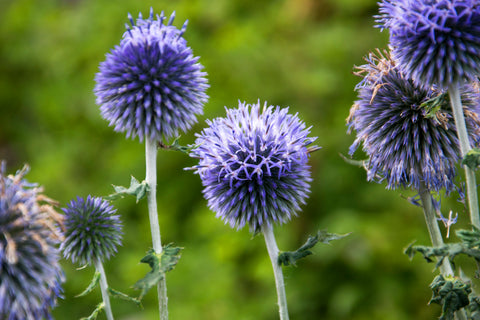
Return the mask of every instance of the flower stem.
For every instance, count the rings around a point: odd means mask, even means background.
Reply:
[[[103,300],[104,304],[104,309],[108,320],[114,320],[110,302],[108,291],[108,286],[105,273],[102,262],[101,263],[100,259],[95,259],[94,264],[96,269],[100,274],[100,286]]]
[[[418,191],[420,196],[423,208],[425,219],[430,236],[433,247],[439,247],[444,244],[442,235],[439,228],[436,216],[436,213],[433,207],[432,198],[431,194],[423,183],[421,183]],[[452,267],[448,259],[445,259],[440,267],[441,274],[444,276],[450,275],[453,276],[454,274]],[[467,320],[466,314],[464,310],[461,310],[454,313],[457,320]]]
[[[279,250],[275,238],[272,227],[267,226],[262,228],[266,244],[267,250],[269,254],[273,269],[276,285],[277,294],[278,298],[280,320],[287,320],[289,319],[285,288],[284,280],[281,266],[279,265],[278,260]]]
[[[432,202],[433,200],[431,194],[423,183],[421,183],[419,189],[419,193],[423,208],[425,220],[432,244],[435,247],[439,247],[444,245],[443,238],[440,230],[438,225],[436,213]],[[451,265],[448,260],[449,259],[445,259],[440,267],[441,274],[445,276],[454,274]]]
[[[163,251],[161,243],[160,230],[158,218],[156,195],[157,177],[156,167],[157,151],[157,143],[146,137],[146,181],[149,187],[148,200],[148,207],[150,224],[153,244],[153,248],[156,254],[160,254]],[[165,276],[163,278],[158,284],[158,294],[160,318],[162,320],[168,320],[168,300]]]
[[[463,109],[460,96],[459,88],[458,84],[452,84],[448,89],[449,94],[458,136],[460,142],[460,146],[462,158],[471,150],[470,142],[469,141]],[[467,195],[470,215],[471,224],[480,229],[480,219],[478,201],[475,172],[470,168],[468,166],[464,165],[466,180]]]

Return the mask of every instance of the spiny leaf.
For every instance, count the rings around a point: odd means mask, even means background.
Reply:
[[[100,274],[99,272],[95,272],[95,273],[92,280],[86,289],[81,293],[75,296],[76,297],[82,297],[86,295],[92,291],[98,284],[100,279]]]
[[[432,298],[429,303],[436,303],[442,306],[442,314],[439,320],[454,320],[454,313],[462,308],[466,307],[470,303],[469,296],[471,292],[471,288],[470,284],[464,282],[458,278],[449,277],[445,278],[441,275],[438,275],[429,286],[433,292]]]
[[[144,258],[140,262],[149,264],[152,270],[145,275],[145,277],[137,281],[134,285],[135,289],[141,290],[138,300],[141,300],[148,291],[151,288],[164,278],[165,273],[174,269],[175,266],[180,258],[180,252],[182,248],[178,247],[173,247],[173,244],[169,244],[164,247],[162,252],[160,254],[156,254],[153,249],[149,250]]]
[[[468,166],[470,169],[475,170],[480,164],[480,149],[476,148],[474,148],[467,152],[462,161],[462,164]]]
[[[167,150],[179,151],[183,153],[188,154],[192,151],[191,150],[197,147],[196,145],[188,146],[181,146],[179,143],[180,136],[176,138],[175,138],[171,145],[167,145],[162,142],[159,142],[158,144],[159,148],[161,148]]]
[[[340,156],[346,163],[360,167],[367,168],[369,161],[369,159],[363,160],[354,160],[347,157],[340,153],[339,154]]]
[[[126,188],[122,186],[114,186],[115,193],[112,194],[105,197],[104,198],[108,200],[114,200],[122,198],[126,195],[132,195],[136,197],[136,201],[137,203],[146,196],[149,190],[149,187],[146,181],[139,182],[137,179],[132,176],[131,181],[130,187]]]
[[[460,230],[456,231],[456,235],[470,248],[478,247],[480,244],[480,230],[474,226],[472,226],[473,230]]]
[[[138,306],[142,308],[143,308],[140,300],[136,299],[138,298],[130,297],[130,296],[126,294],[116,290],[109,287],[108,290],[109,295],[113,297],[113,298],[117,298],[123,300],[135,303]]]
[[[339,234],[329,233],[325,230],[323,231],[319,231],[317,235],[319,241],[325,244],[329,244],[330,241],[335,240],[339,240],[344,238],[350,235],[352,233],[342,234],[343,235]]]
[[[80,320],[95,320],[100,312],[101,311],[104,309],[104,303],[102,300],[102,302],[98,304],[95,310],[94,310],[90,316],[81,318]]]
[[[290,265],[296,266],[297,261],[312,254],[312,253],[309,249],[313,248],[319,241],[328,245],[330,241],[335,240],[342,239],[350,234],[341,235],[325,232],[327,231],[320,231],[314,236],[310,236],[305,243],[300,248],[295,251],[289,251],[280,253],[277,260],[279,265],[289,266]]]

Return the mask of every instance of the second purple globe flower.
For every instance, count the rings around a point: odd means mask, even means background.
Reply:
[[[208,127],[197,135],[196,143],[197,147],[192,150],[191,156],[199,159],[199,164],[193,167],[199,175],[205,188],[203,192],[211,209],[223,220],[232,227],[241,228],[248,224],[252,232],[259,232],[262,226],[270,227],[275,223],[283,223],[287,221],[300,210],[300,204],[304,204],[310,190],[311,175],[308,160],[310,151],[318,149],[317,147],[307,147],[317,139],[307,135],[311,132],[297,116],[288,113],[288,108],[283,108],[264,105],[262,109],[259,102],[255,104],[240,103],[237,109],[227,109],[226,118],[217,118],[211,121],[207,120]]]

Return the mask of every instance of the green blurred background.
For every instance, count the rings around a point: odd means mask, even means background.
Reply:
[[[338,153],[346,154],[354,138],[346,133],[345,119],[355,98],[354,87],[359,80],[352,74],[353,66],[361,64],[365,55],[374,48],[386,46],[389,33],[373,28],[377,7],[376,0],[281,0],[269,1],[247,0],[140,1],[130,0],[0,0],[0,159],[6,159],[9,173],[28,163],[32,168],[27,178],[44,186],[47,194],[64,204],[78,195],[106,195],[112,192],[111,184],[128,186],[131,174],[140,179],[144,177],[144,146],[113,131],[100,116],[93,92],[95,74],[106,53],[121,40],[128,13],[148,15],[149,9],[177,13],[176,27],[188,18],[189,24],[185,37],[208,73],[210,98],[197,125],[180,139],[181,144],[193,144],[194,134],[205,126],[205,119],[224,115],[224,106],[236,107],[239,100],[250,102],[265,101],[275,105],[288,106],[308,124],[322,149],[310,156],[313,173],[312,194],[302,212],[289,224],[275,228],[280,250],[294,250],[319,229],[337,233],[353,232],[348,238],[315,248],[313,256],[299,262],[298,267],[284,268],[291,319],[435,319],[439,314],[439,306],[426,306],[431,295],[428,285],[434,277],[433,266],[416,257],[412,262],[401,251],[415,239],[421,244],[430,244],[421,211],[402,198],[413,193],[386,190],[384,185],[366,182],[366,172],[343,162]],[[199,177],[182,168],[194,165],[195,161],[180,153],[160,150],[158,162],[158,201],[162,240],[185,248],[177,268],[167,275],[170,319],[258,319],[278,319],[273,275],[262,236],[252,238],[247,229],[236,231],[223,224],[206,206]],[[151,244],[146,202],[136,205],[132,197],[115,202],[125,224],[124,244],[117,255],[105,264],[110,285],[116,289],[134,295],[131,285],[148,271],[148,266],[138,263]],[[66,274],[65,297],[54,311],[55,319],[75,319],[89,315],[101,298],[98,290],[86,297],[74,298],[86,286],[95,271],[90,267],[82,270],[68,261],[63,261]],[[145,297],[143,310],[130,303],[116,300],[112,302],[116,319],[157,319],[156,293],[151,292]],[[462,207],[453,199],[446,203],[459,211],[461,218],[467,219]]]

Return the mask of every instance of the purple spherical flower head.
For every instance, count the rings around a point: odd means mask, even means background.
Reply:
[[[300,210],[299,204],[304,204],[310,189],[310,168],[307,164],[309,153],[317,147],[306,148],[317,138],[308,137],[309,131],[296,115],[287,114],[289,109],[264,105],[262,110],[259,103],[250,105],[240,102],[238,109],[227,109],[226,118],[219,118],[206,122],[209,126],[197,135],[196,143],[197,147],[192,150],[191,156],[200,159],[198,165],[193,167],[199,175],[205,188],[203,192],[211,209],[223,220],[232,227],[243,228],[248,222],[251,232],[259,232],[262,226],[270,226],[274,223],[283,223],[287,221]]]
[[[109,202],[99,197],[93,197],[89,196],[85,199],[78,196],[76,200],[72,200],[63,210],[65,214],[65,239],[60,248],[63,252],[65,257],[81,264],[92,264],[98,260],[102,261],[117,252],[117,246],[121,245],[122,231],[121,232],[122,225],[118,215],[115,214],[117,210],[112,207]]]
[[[3,163],[0,168],[0,319],[21,320],[51,319],[50,309],[55,306],[57,297],[61,295],[61,284],[65,279],[59,263],[59,253],[58,246],[61,236],[57,227],[58,215],[49,204],[50,200],[40,193],[41,189],[23,179],[24,174],[28,171],[27,167],[13,176],[5,174],[5,166]],[[48,201],[41,205],[40,201]]]
[[[368,64],[358,67],[358,75],[365,77],[357,86],[358,98],[351,110],[347,121],[350,128],[356,131],[356,139],[350,148],[351,156],[361,143],[370,160],[366,164],[369,180],[381,181],[386,180],[388,188],[406,187],[410,186],[418,190],[422,183],[430,190],[438,191],[444,187],[448,193],[454,189],[455,167],[460,159],[459,143],[451,109],[445,92],[436,89],[416,86],[411,79],[406,78],[397,68],[387,51],[382,55],[379,51],[378,55],[372,54],[366,59]],[[479,98],[478,90],[470,86],[463,86],[461,90],[467,127],[472,145],[478,145],[480,139]]]
[[[446,88],[452,84],[462,83],[466,80],[473,81],[480,73],[480,2],[475,0],[384,0],[380,4],[380,14],[377,18],[381,28],[388,28],[390,32],[390,43],[393,48],[393,56],[397,63],[400,70],[407,78],[411,78],[419,86],[426,86],[437,85],[441,88]]]
[[[192,51],[183,37],[186,27],[186,22],[181,30],[173,26],[174,13],[165,26],[163,13],[154,20],[152,9],[149,18],[144,20],[140,14],[135,24],[131,16],[129,16],[132,27],[128,26],[120,45],[115,47],[106,57],[105,61],[100,64],[100,71],[96,76],[96,85],[94,91],[103,117],[114,127],[115,131],[126,132],[127,136],[134,138],[138,136],[140,141],[146,138],[161,142],[162,137],[168,138],[177,136],[179,130],[186,132],[196,121],[196,115],[203,113],[203,105],[209,99],[205,92],[208,87],[206,76],[202,65],[198,63],[198,57],[194,57]]]

